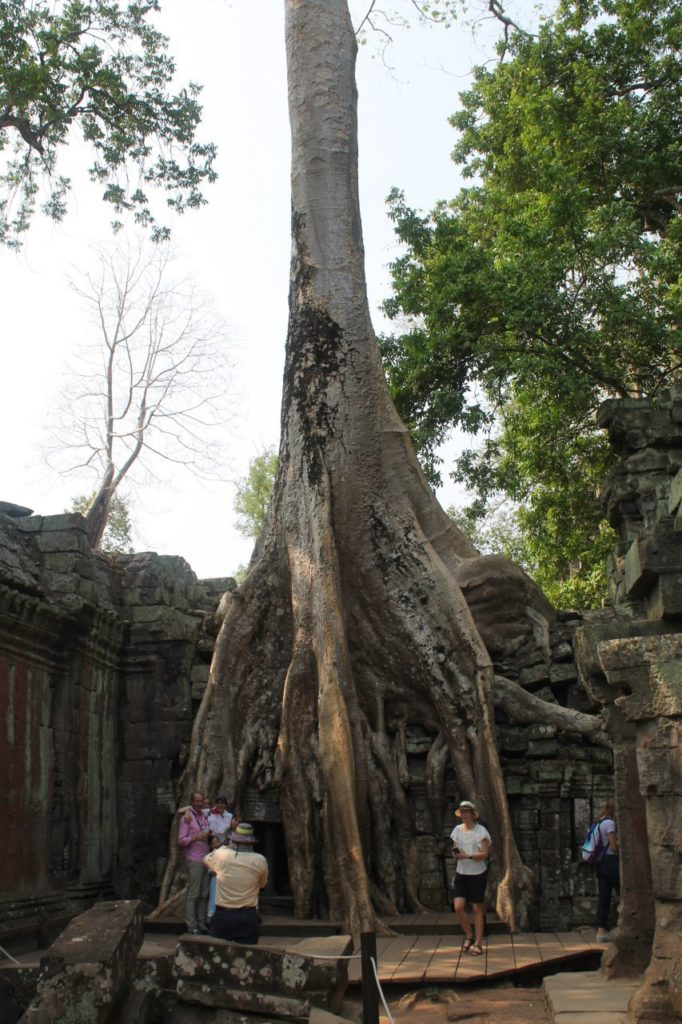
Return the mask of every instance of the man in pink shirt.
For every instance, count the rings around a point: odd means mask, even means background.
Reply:
[[[202,793],[192,793],[190,811],[181,819],[178,836],[178,844],[184,848],[188,877],[185,916],[188,930],[195,934],[208,934],[207,921],[207,913],[209,882],[209,876],[202,859],[210,852],[208,839],[210,832],[203,810],[204,799]]]

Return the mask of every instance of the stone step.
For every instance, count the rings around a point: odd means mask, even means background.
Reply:
[[[341,925],[327,920],[313,919],[297,919],[291,916],[274,914],[264,916],[260,931],[262,937],[270,937],[299,935],[303,937],[338,935],[342,933]],[[460,931],[457,920],[452,910],[405,915],[385,920],[387,924],[396,934],[430,935],[449,935]],[[186,926],[184,920],[174,917],[159,917],[152,920],[145,919],[145,933],[150,934],[161,933],[178,935],[186,933]],[[508,934],[508,928],[493,911],[486,914],[486,934]]]
[[[556,974],[543,980],[543,990],[551,1024],[629,1024],[628,1005],[630,998],[641,982],[637,979],[607,979],[599,971]]]

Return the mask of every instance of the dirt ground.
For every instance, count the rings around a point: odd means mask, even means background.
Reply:
[[[493,1024],[550,1024],[541,988],[518,988],[510,985],[488,986],[460,986],[456,990],[444,987],[425,987],[394,996],[388,995],[388,1004],[395,1024]],[[354,996],[344,1002],[340,1015],[358,1024],[362,1021],[362,998]],[[389,1024],[389,1018],[380,1006],[380,1024]]]

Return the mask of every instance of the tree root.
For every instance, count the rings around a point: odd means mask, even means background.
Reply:
[[[578,734],[588,739],[596,745],[609,748],[611,744],[600,717],[550,703],[527,691],[517,683],[501,675],[495,675],[494,705],[501,710],[512,724],[530,724],[539,723],[554,726],[558,731]]]

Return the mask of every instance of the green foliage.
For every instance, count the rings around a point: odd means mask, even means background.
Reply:
[[[238,587],[242,585],[246,577],[248,571],[248,567],[242,563],[240,563],[236,570],[231,574]]]
[[[569,565],[582,561],[586,579],[596,568],[588,553],[602,543],[597,490],[614,458],[594,424],[594,412],[604,398],[648,395],[680,376],[682,347],[682,239],[680,167],[682,154],[681,11],[669,0],[641,4],[615,0],[564,3],[534,38],[514,30],[497,67],[476,69],[473,88],[462,96],[463,109],[451,119],[460,134],[453,156],[475,183],[425,217],[411,209],[397,190],[389,196],[390,212],[406,252],[393,266],[394,296],[385,304],[388,315],[407,326],[402,335],[383,339],[383,357],[396,404],[411,429],[431,479],[439,482],[437,449],[454,424],[484,440],[460,458],[454,476],[475,490],[484,505],[501,492],[519,506],[518,525],[531,538],[547,537],[541,568],[554,580],[570,580]]]
[[[278,456],[272,446],[250,460],[248,473],[237,485],[233,508],[237,514],[236,527],[242,535],[257,539],[261,532],[270,503],[278,464]]]
[[[0,147],[5,163],[0,179],[0,241],[16,247],[34,212],[41,183],[48,189],[42,210],[57,221],[64,217],[70,180],[57,174],[58,156],[76,125],[95,154],[89,173],[117,214],[133,210],[136,221],[152,227],[157,238],[168,232],[157,224],[149,204],[148,188],[162,189],[168,206],[180,212],[203,204],[202,183],[216,179],[212,166],[216,147],[194,140],[202,109],[197,100],[200,89],[193,82],[175,94],[169,91],[175,69],[165,38],[151,23],[151,16],[160,9],[158,0],[119,3],[106,0],[0,0]]]
[[[111,553],[127,554],[133,552],[132,535],[132,525],[128,500],[114,493],[110,503],[106,528],[99,546],[101,550]],[[96,491],[90,494],[73,498],[70,508],[66,511],[79,513],[85,517],[96,496]]]

